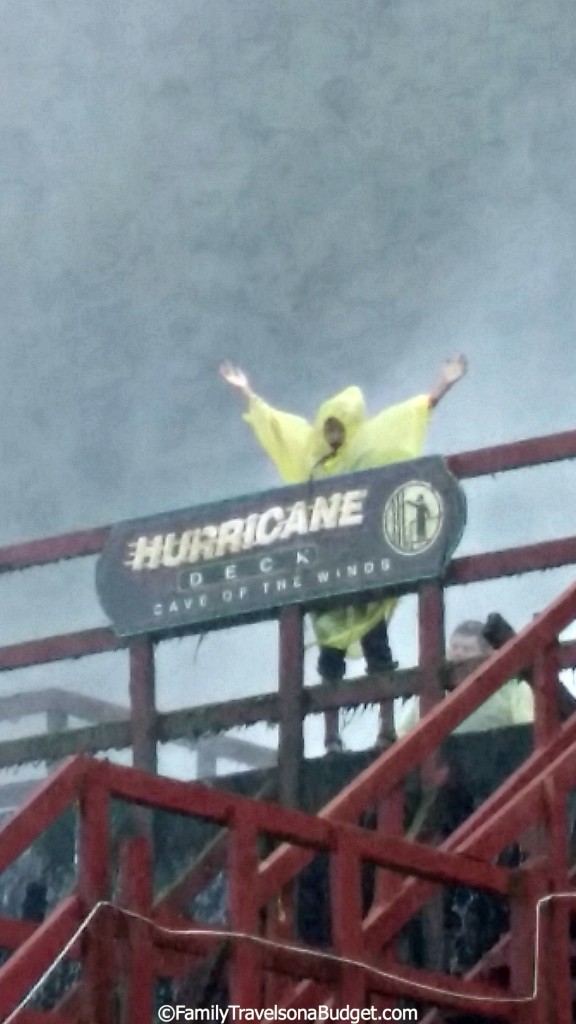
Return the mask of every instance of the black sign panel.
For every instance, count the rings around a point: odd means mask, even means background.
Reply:
[[[119,636],[155,631],[162,632],[270,617],[277,608],[290,604],[313,606],[336,596],[371,591],[399,591],[409,583],[441,574],[460,538],[465,522],[465,496],[440,457],[430,457],[378,469],[330,478],[128,522],[113,527],[97,568],[97,589],[102,604]]]

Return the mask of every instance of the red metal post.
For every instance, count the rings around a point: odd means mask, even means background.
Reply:
[[[444,593],[440,582],[424,583],[419,592],[419,665],[422,675],[422,685],[420,697],[420,713],[421,719],[442,700],[444,695],[440,675],[445,653],[444,610]],[[443,892],[441,888],[426,905],[423,910],[423,927],[428,967],[442,970],[443,964],[444,929],[443,924]],[[440,767],[437,754],[433,753],[423,761],[421,768],[421,782],[423,799],[427,799],[431,790],[440,785]]]
[[[404,786],[403,781],[383,800],[377,805],[377,832],[386,837],[402,836],[404,832]],[[375,894],[374,903],[387,900],[397,891],[398,881],[396,874],[378,868],[376,875]]]
[[[378,833],[386,837],[395,836],[403,836],[405,807],[403,780],[377,807],[377,827]],[[399,874],[380,868],[375,868],[375,879],[373,909],[378,905],[382,906],[392,899],[398,888]],[[393,997],[374,992],[372,996],[372,1002],[374,1006],[381,1014],[386,1010],[391,1011],[397,1007],[397,1001]],[[384,951],[381,963],[391,972],[397,972],[399,964],[396,948],[396,944],[391,944]]]
[[[339,837],[337,848],[330,856],[331,880],[332,940],[336,952],[341,958],[359,961],[363,960],[362,923],[361,867],[360,859],[354,850],[348,846],[344,837]],[[366,994],[365,974],[362,969],[342,962],[340,969],[340,977],[337,1006],[363,1008],[365,1004]]]
[[[444,598],[442,586],[436,582],[423,584],[419,591],[419,665],[422,675],[420,706],[421,717],[425,716],[444,696],[440,678],[440,672],[444,658]]]
[[[279,777],[279,802],[287,807],[298,807],[299,803],[300,778],[303,754],[303,668],[304,654],[303,631],[303,615],[300,607],[288,607],[281,612],[279,620],[279,700],[280,704],[278,769]]]
[[[511,996],[518,998],[531,998],[535,982],[538,995],[532,1003],[519,1004],[515,1019],[520,1024],[547,1024],[548,1019],[544,988],[547,972],[543,963],[546,953],[546,940],[543,933],[545,926],[544,915],[541,919],[542,929],[536,957],[536,906],[539,899],[546,891],[545,881],[541,869],[520,867],[516,873],[515,890],[511,900],[510,983]]]
[[[294,941],[294,896],[295,884],[291,883],[282,890],[278,895],[276,900],[270,901],[266,908],[265,934],[267,939],[273,942],[284,943]],[[283,1003],[287,990],[291,988],[289,979],[276,972],[268,972],[265,976],[265,997],[267,1006]]]
[[[153,940],[148,922],[126,916],[121,933],[127,937],[123,948],[125,973],[122,1024],[141,1024],[145,1021],[152,1020],[154,996],[154,951]],[[120,903],[128,910],[149,918],[152,899],[152,854],[148,837],[140,836],[126,841],[121,852]]]
[[[556,643],[537,652],[534,662],[533,679],[533,685],[535,705],[535,745],[537,749],[544,746],[553,739],[560,726],[560,718],[558,702],[558,655]]]
[[[133,766],[153,774],[157,773],[156,717],[154,647],[150,639],[138,639],[130,645],[130,693],[132,726]]]
[[[228,879],[230,926],[232,931],[255,936],[259,934],[259,918],[254,881],[258,867],[258,856],[257,852],[258,832],[248,815],[235,813],[231,822]],[[261,950],[253,943],[245,939],[235,939],[232,946],[229,976],[229,1002],[242,1008],[257,1009],[261,1007],[263,983],[261,960]]]
[[[570,937],[570,905],[563,899],[551,901],[549,926],[551,939],[550,946],[552,951],[549,975],[553,987],[552,991],[555,1014],[555,1024],[563,1024],[572,1020],[571,942]],[[551,879],[553,893],[564,893],[572,888],[569,878],[568,845],[568,812],[566,794],[555,782],[552,777],[544,781],[544,800],[549,839],[548,847],[551,864]]]
[[[108,900],[110,891],[109,864],[109,794],[95,772],[87,774],[79,802],[80,815],[79,832],[79,870],[78,887],[84,915],[88,914],[99,902]],[[114,921],[109,907],[103,907],[83,936],[82,945],[83,952],[85,1004],[88,1024],[113,1024],[114,1018]]]
[[[444,624],[444,592],[440,583],[425,583],[419,591],[419,665],[421,673],[420,710],[420,718],[425,717],[444,697],[441,676],[441,671],[445,655]],[[434,753],[424,760],[421,769],[422,788],[424,793],[439,784],[439,767],[437,757]]]
[[[301,774],[304,750],[303,725],[304,646],[303,615],[300,606],[285,608],[279,616],[279,738],[278,761],[278,801],[285,807],[298,808],[300,803]],[[291,929],[294,915],[294,887],[291,883],[279,893],[276,903],[269,907],[266,932],[268,939],[285,938]],[[284,987],[282,978],[267,976],[267,996],[280,998]]]

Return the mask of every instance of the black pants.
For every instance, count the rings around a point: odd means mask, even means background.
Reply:
[[[383,619],[361,638],[361,645],[366,662],[367,674],[376,674],[390,669],[392,662],[392,657],[388,639],[387,622]],[[337,681],[343,678],[346,670],[345,651],[337,648],[321,646],[318,661],[318,672],[322,679],[329,681]]]

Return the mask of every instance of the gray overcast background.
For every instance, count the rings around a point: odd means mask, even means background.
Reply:
[[[461,350],[470,357],[470,375],[439,409],[430,436],[428,451],[456,451],[575,427],[576,13],[571,0],[126,0],[115,6],[104,0],[0,0],[0,337],[2,518],[0,544],[49,535],[267,487],[277,479],[239,419],[239,401],[216,376],[220,358],[229,357],[249,370],[255,387],[273,402],[309,416],[325,395],[352,382],[363,386],[372,409],[431,387],[443,358]],[[470,522],[462,552],[575,532],[569,512],[576,496],[571,464],[470,487]],[[161,655],[160,704],[167,707],[250,690],[269,688],[274,665],[270,626],[208,638],[193,665],[191,641],[169,645]],[[93,595],[91,563],[2,579],[2,641],[84,627],[103,621]],[[467,591],[450,599],[451,620],[500,608],[519,626],[571,579],[569,572]],[[125,663],[95,660],[3,677],[2,691],[46,685],[74,686],[126,701]],[[395,629],[397,653],[410,661],[413,644],[407,601]],[[238,651],[249,659],[240,679]]]

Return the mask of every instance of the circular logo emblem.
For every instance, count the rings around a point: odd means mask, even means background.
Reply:
[[[440,532],[443,521],[443,504],[440,495],[429,483],[415,480],[405,483],[394,491],[386,503],[383,513],[383,530],[385,538],[392,548],[404,555],[415,555],[424,552],[433,545]]]

